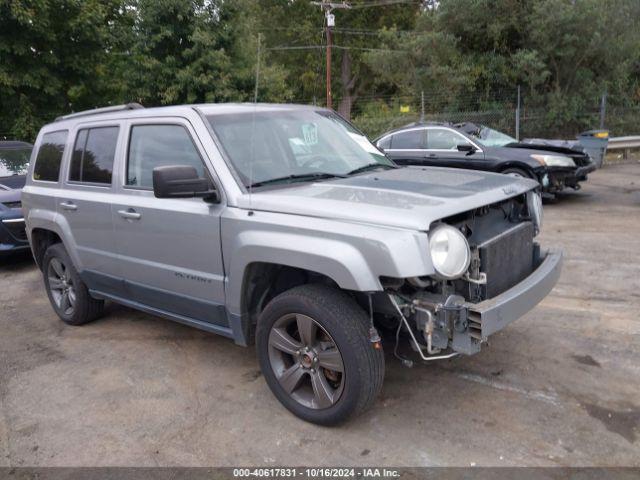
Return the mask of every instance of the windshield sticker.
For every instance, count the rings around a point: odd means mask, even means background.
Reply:
[[[306,123],[301,126],[304,139],[305,143],[309,146],[318,144],[318,138],[317,125],[314,123]]]
[[[303,139],[295,137],[297,138],[290,138],[289,141],[290,146],[294,154],[299,155],[311,154],[312,152],[311,148],[307,145]]]

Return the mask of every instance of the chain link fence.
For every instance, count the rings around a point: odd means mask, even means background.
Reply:
[[[472,122],[486,125],[515,137],[526,138],[558,138],[573,139],[581,132],[592,129],[599,129],[602,123],[612,136],[636,135],[640,134],[640,105],[615,105],[611,100],[603,105],[601,98],[593,98],[592,107],[570,110],[554,104],[544,105],[530,104],[523,94],[518,109],[517,90],[479,99],[469,97],[457,98],[453,96],[444,103],[441,95],[431,98],[427,95],[370,97],[356,100],[351,117],[352,122],[371,138],[375,138],[385,132],[417,121],[434,122]]]
[[[610,136],[640,135],[640,104],[617,104],[616,97],[608,96],[603,108],[602,98],[595,98],[585,103],[591,107],[569,111],[551,102],[547,105],[536,105],[529,101],[526,94],[522,93],[519,110],[517,88],[511,90],[483,96],[473,94],[459,95],[438,94],[394,95],[365,95],[356,98],[351,112],[351,121],[372,139],[390,130],[418,121],[433,122],[472,122],[486,125],[515,137],[526,138],[556,138],[573,139],[582,131],[599,128],[603,119],[604,128],[610,130]],[[17,139],[11,132],[0,132],[0,141]],[[294,103],[323,104],[322,99],[298,101]],[[339,109],[340,97],[334,100],[334,108]]]

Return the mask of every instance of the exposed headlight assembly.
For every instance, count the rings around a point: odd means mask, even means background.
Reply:
[[[468,243],[464,235],[457,229],[448,225],[440,225],[433,230],[429,235],[429,246],[432,263],[437,274],[444,279],[453,279],[458,278],[466,272],[469,266],[471,255]]]
[[[540,232],[542,226],[543,216],[543,211],[541,194],[539,192],[531,191],[527,193],[527,204],[530,217],[533,221],[536,234]]]
[[[576,167],[575,163],[573,159],[569,157],[560,155],[550,155],[538,154],[534,154],[530,156],[538,162],[543,165],[553,167]]]

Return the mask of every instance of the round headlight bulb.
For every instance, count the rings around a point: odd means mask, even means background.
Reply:
[[[460,277],[467,271],[470,261],[470,249],[467,241],[464,235],[457,229],[448,225],[442,225],[435,228],[429,235],[429,244],[431,260],[435,270],[438,275],[446,279],[452,279]]]

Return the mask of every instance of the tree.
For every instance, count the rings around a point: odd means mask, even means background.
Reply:
[[[325,66],[324,47],[327,41],[324,36],[323,13],[321,9],[307,0],[294,0],[287,2],[276,0],[264,0],[256,4],[252,13],[258,20],[258,28],[263,31],[269,47],[273,49],[270,56],[271,61],[283,66],[288,73],[286,79],[289,85],[295,88],[294,97],[305,101],[319,101],[324,98],[325,80]],[[372,73],[364,60],[364,55],[379,39],[379,28],[412,29],[419,11],[419,4],[390,5],[373,8],[362,8],[363,2],[351,2],[354,9],[339,9],[335,11],[336,25],[334,32],[333,70],[332,83],[338,99],[338,111],[349,119],[351,111],[360,95],[373,87]]]
[[[504,102],[508,96],[514,97],[515,85],[522,85],[526,93],[525,102],[529,112],[535,112],[539,127],[535,131],[553,131],[555,135],[593,127],[593,116],[584,112],[596,112],[600,95],[606,89],[611,97],[620,101],[638,104],[639,98],[632,100],[639,87],[640,37],[637,21],[640,16],[640,3],[635,0],[610,0],[604,4],[597,0],[534,0],[441,0],[436,7],[423,10],[414,31],[384,37],[384,47],[397,52],[370,52],[365,60],[377,79],[376,89],[403,93],[425,91],[432,107],[457,111],[467,108],[489,108],[494,99]]]
[[[125,88],[123,94],[148,106],[187,103],[241,101],[250,99],[254,90],[257,49],[257,35],[252,34],[250,19],[246,14],[250,2],[242,0],[231,2],[220,0],[136,0],[131,3],[134,14],[133,30],[134,38],[130,53],[120,66]],[[286,89],[277,68],[262,68],[262,91],[268,91],[272,97],[281,97]]]
[[[33,139],[42,123],[73,109],[92,107],[96,99],[101,99],[109,89],[110,82],[109,71],[104,68],[109,53],[112,40],[110,29],[120,15],[119,0],[86,0],[81,2],[76,0],[15,0],[0,3],[0,127],[0,131],[5,131],[19,138]]]
[[[323,11],[307,0],[0,0],[0,133],[31,140],[42,124],[63,113],[136,100],[147,106],[187,103],[253,100],[260,42],[261,46],[258,101],[324,103],[325,75]],[[372,2],[350,0],[353,9],[336,9],[332,82],[338,110],[346,117],[355,117],[360,122],[380,116],[372,131],[390,126],[383,116],[399,109],[409,95],[416,111],[420,92],[425,92],[431,111],[458,112],[468,109],[486,110],[515,97],[515,85],[522,85],[527,112],[535,111],[542,131],[573,130],[590,126],[593,116],[583,112],[597,110],[598,98],[605,89],[611,101],[620,106],[640,105],[640,1],[632,0],[428,0],[372,7]]]

